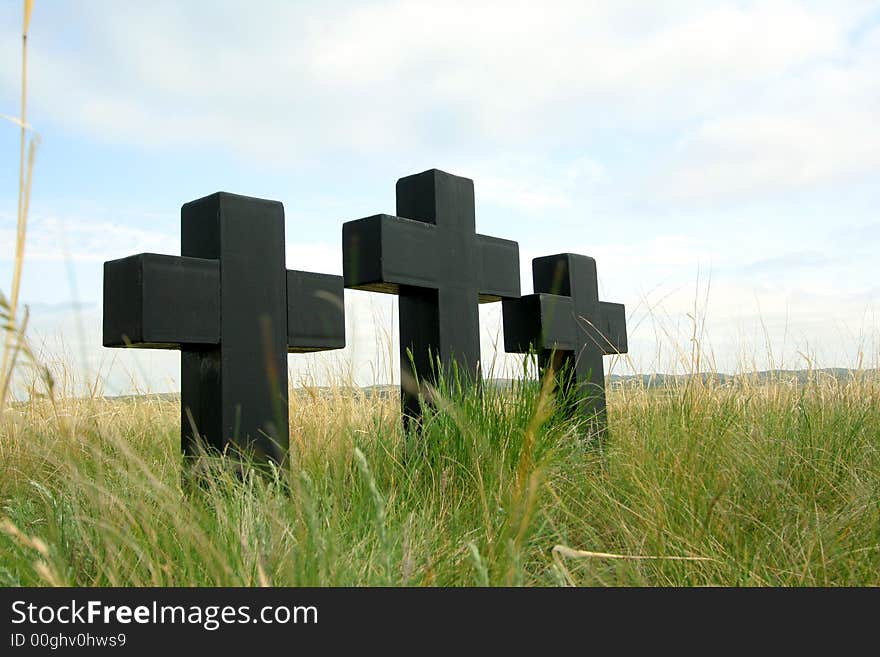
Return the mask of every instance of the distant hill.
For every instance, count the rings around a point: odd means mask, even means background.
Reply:
[[[762,383],[771,382],[794,383],[803,384],[813,381],[824,379],[831,379],[840,382],[847,382],[856,377],[872,379],[877,377],[880,370],[875,369],[856,371],[845,368],[825,368],[814,370],[769,370],[739,374],[709,373],[702,373],[694,375],[645,374],[637,375],[611,375],[610,380],[612,384],[625,384],[631,382],[639,382],[647,387],[659,387],[686,383],[690,378],[696,378],[706,382],[712,381],[723,384],[746,380]]]
[[[760,383],[777,382],[802,385],[812,381],[830,379],[845,383],[856,377],[867,379],[874,379],[880,376],[880,370],[874,369],[856,371],[845,368],[826,368],[814,370],[768,370],[735,375],[720,373],[701,373],[697,375],[647,374],[625,375],[612,374],[609,378],[609,383],[613,386],[633,384],[650,388],[657,388],[682,385],[692,378],[697,378],[705,383],[714,382],[722,385],[746,380]],[[353,388],[368,397],[390,397],[399,395],[399,385],[378,384]],[[177,401],[180,397],[180,393],[154,393],[143,395],[131,395],[109,396],[105,398],[122,400],[149,397],[162,401]],[[327,386],[293,388],[294,395],[306,397],[312,394],[325,395],[338,393],[338,389]],[[508,378],[486,380],[485,384],[500,388],[507,388],[512,386],[517,380]]]

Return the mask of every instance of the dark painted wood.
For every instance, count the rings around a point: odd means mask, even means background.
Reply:
[[[282,203],[221,192],[183,205],[181,228],[182,257],[144,254],[104,263],[104,346],[181,349],[181,431],[183,452],[192,455],[200,442],[218,450],[248,450],[259,460],[285,463],[288,448],[287,353],[341,348],[345,345],[342,277],[285,270],[284,215]]]
[[[580,412],[595,431],[604,431],[606,420],[603,355],[627,352],[625,305],[599,301],[596,261],[588,256],[566,253],[533,259],[534,294],[502,302],[505,351],[523,353],[533,350],[538,354],[540,370],[553,369],[560,389],[572,404],[570,410]]]
[[[436,383],[438,376],[438,363],[446,374],[455,369],[466,384],[480,381],[479,313],[477,304],[520,296],[519,258],[517,242],[480,235],[475,232],[474,184],[472,180],[434,169],[398,180],[396,190],[398,216],[380,215],[345,223],[343,227],[344,278],[346,287],[398,295],[402,400],[405,418],[419,418],[419,395],[425,393],[424,383]]]

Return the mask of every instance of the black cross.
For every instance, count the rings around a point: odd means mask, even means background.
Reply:
[[[525,353],[532,349],[537,351],[541,371],[551,366],[557,374],[560,388],[587,419],[594,430],[603,431],[605,426],[605,401],[603,355],[627,353],[625,305],[599,301],[596,262],[592,257],[573,254],[560,254],[533,259],[533,279],[535,294],[502,302],[505,351]]]
[[[343,284],[340,276],[285,270],[284,213],[282,203],[221,192],[183,205],[181,212],[181,256],[142,254],[104,263],[103,346],[180,349],[182,353],[182,446],[185,454],[194,455],[198,440],[221,451],[228,447],[252,450],[257,459],[284,463],[288,450],[287,353],[343,348],[345,342],[344,329]]]
[[[400,354],[402,399],[405,417],[419,418],[419,391],[414,381],[437,382],[436,359],[448,376],[454,363],[465,381],[478,382],[480,349],[478,303],[519,296],[520,290],[518,246],[516,242],[475,234],[474,181],[433,169],[398,180],[396,187],[397,216],[379,215],[345,223],[343,227],[344,278],[346,287],[399,295]]]

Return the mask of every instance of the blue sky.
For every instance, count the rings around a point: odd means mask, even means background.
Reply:
[[[530,258],[566,250],[597,257],[603,296],[628,305],[631,354],[614,371],[669,371],[690,350],[691,314],[706,316],[704,343],[721,371],[748,365],[843,366],[877,362],[877,250],[880,245],[880,2],[418,2],[68,2],[36,0],[30,35],[30,122],[40,134],[22,298],[31,308],[33,336],[48,360],[61,355],[83,372],[106,375],[109,390],[176,387],[177,354],[112,352],[100,348],[101,262],[141,251],[179,253],[179,206],[217,189],[281,200],[286,206],[288,267],[340,273],[340,223],[393,209],[395,179],[433,166],[475,179],[478,231],[520,242],[524,291],[531,291]],[[291,357],[292,372],[346,364],[363,383],[390,377],[383,330],[394,327],[392,297],[348,293],[349,348],[339,356]],[[4,120],[0,132],[0,289],[8,290],[11,277],[17,176],[18,130]],[[0,114],[18,114],[20,2],[0,3]],[[499,327],[497,303],[483,309],[484,354],[489,358]]]

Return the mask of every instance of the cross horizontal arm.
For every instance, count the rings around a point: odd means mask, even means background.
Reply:
[[[477,235],[478,255],[481,267],[481,276],[479,286],[480,302],[498,301],[504,298],[518,298],[520,294],[520,268],[518,243],[514,241],[482,235]]]
[[[628,344],[626,324],[625,304],[606,302],[600,302],[601,318],[599,329],[602,335],[602,343],[600,347],[605,355],[628,353]]]
[[[342,277],[333,275],[291,270],[287,270],[287,338],[288,352],[305,352],[345,348],[345,322]]]
[[[573,305],[570,297],[540,293],[523,296],[517,299],[504,299],[502,303],[503,327],[505,351],[512,353],[526,353],[533,349],[540,352],[545,350],[572,351],[576,350],[576,341]]]
[[[441,254],[430,248],[438,226],[419,221],[383,214],[345,223],[343,227],[343,271],[345,287],[385,293],[398,294],[400,285],[435,288],[438,263]]]
[[[179,348],[181,344],[218,344],[220,339],[220,270],[218,260],[151,254],[139,254],[104,263],[104,285],[103,346],[108,347]]]

